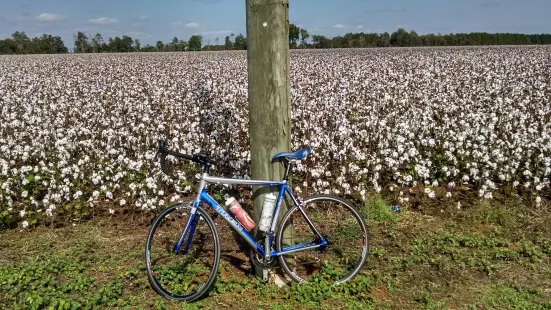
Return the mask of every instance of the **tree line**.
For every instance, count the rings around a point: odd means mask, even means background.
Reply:
[[[65,45],[61,37],[48,34],[44,34],[39,37],[30,38],[23,32],[17,31],[13,33],[11,38],[0,40],[0,54],[49,54],[68,53],[69,51]]]
[[[392,33],[348,33],[343,36],[328,37],[321,35],[310,35],[307,30],[290,23],[289,28],[289,48],[352,48],[385,47],[445,46],[502,45],[534,45],[551,44],[551,34],[488,33],[479,32],[473,33],[439,34],[429,34],[419,35],[413,30],[409,32],[402,28]],[[65,45],[61,37],[44,34],[40,37],[30,38],[24,32],[16,31],[11,37],[0,41],[0,54],[52,54],[74,52],[72,53],[145,52],[200,51],[239,50],[247,50],[247,39],[243,34],[236,35],[232,33],[224,38],[224,42],[220,45],[220,38],[215,38],[215,44],[210,45],[210,40],[206,42],[201,35],[193,35],[186,41],[175,37],[169,42],[157,41],[155,45],[149,45],[142,46],[139,40],[126,35],[114,38],[110,37],[106,41],[100,33],[90,36],[82,32],[78,32],[74,36],[74,48],[70,51]]]

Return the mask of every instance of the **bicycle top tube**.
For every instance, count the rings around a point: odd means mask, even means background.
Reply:
[[[237,179],[239,178],[228,178],[216,177],[208,175],[208,173],[203,173],[201,179],[207,183],[221,184],[236,185],[249,185],[272,186],[278,186],[287,184],[286,180],[281,181],[263,180]]]

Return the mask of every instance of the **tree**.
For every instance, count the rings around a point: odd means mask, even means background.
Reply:
[[[93,52],[98,53],[96,52],[101,52],[104,41],[102,36],[100,33],[96,33],[92,39],[92,46]]]
[[[239,35],[235,37],[234,48],[238,50],[246,50],[247,48],[247,41],[245,37],[241,34],[239,34]]]
[[[139,40],[140,39],[136,39],[134,42],[135,48],[135,50],[139,52],[141,49],[141,44]]]
[[[109,37],[109,50],[112,52],[122,53],[135,51],[134,50],[133,43],[134,43],[133,39],[130,37],[126,35],[125,34],[122,38],[117,36],[113,39]]]
[[[419,45],[419,36],[413,29],[409,34],[409,42],[408,46],[415,46]]]
[[[202,36],[198,35],[194,35],[190,37],[188,45],[190,50],[194,51],[198,51],[201,50],[202,44]]]
[[[50,34],[44,34],[40,37],[35,37],[30,40],[30,44],[26,52],[36,54],[56,54],[67,53],[68,51],[67,47],[64,44],[60,36],[55,36],[55,37]]]
[[[162,51],[164,49],[164,45],[162,41],[157,41],[156,43],[156,47],[158,51]]]
[[[152,46],[148,44],[140,49],[142,50],[140,51],[145,52],[154,52],[156,51],[156,47]]]
[[[379,38],[377,42],[377,46],[380,47],[388,47],[390,46],[390,42],[391,38],[389,33],[388,32],[384,32]]]
[[[92,48],[90,44],[88,36],[84,33],[78,30],[77,35],[74,36],[75,40],[74,42],[75,50],[76,53],[88,53],[92,51]]]
[[[345,39],[341,36],[336,36],[338,37],[333,37],[330,41],[329,39],[330,45],[329,47],[334,48],[341,48],[346,46],[343,46],[344,40]]]
[[[233,45],[232,40],[231,42],[230,36],[226,36],[225,39],[225,49],[227,50],[232,49]]]
[[[328,48],[331,46],[331,42],[330,41],[327,37],[320,35],[313,35],[312,38],[313,43],[315,48]]]
[[[121,52],[130,52],[134,50],[133,48],[133,44],[134,42],[132,38],[130,36],[124,35],[121,40],[122,45]]]
[[[110,52],[109,46],[108,43],[104,42],[101,44],[100,51],[101,52]]]
[[[118,37],[112,38],[110,36],[109,41],[109,50],[112,52],[121,52],[122,46],[121,38],[117,36]]]
[[[18,41],[30,41],[29,37],[28,37],[24,31],[17,31],[12,34],[12,36],[13,40]]]
[[[300,28],[293,24],[290,24],[289,27],[289,43],[292,48],[296,47],[296,42],[298,41],[300,32]]]
[[[6,39],[4,40],[0,40],[0,54],[13,54],[16,52],[15,41],[11,39]]]
[[[173,37],[172,42],[168,44],[168,49],[171,51],[178,51],[179,49],[179,41],[177,37]]]
[[[216,40],[216,45],[219,45],[219,37],[216,37],[215,42]]]
[[[27,54],[31,51],[30,50],[31,41],[24,31],[17,31],[12,34],[12,37],[15,50],[14,52],[18,54]]]
[[[43,39],[46,43],[49,49],[49,53],[52,54],[59,54],[68,53],[68,49],[65,45],[61,37],[60,36],[44,35],[43,34]]]
[[[307,30],[303,28],[301,29],[300,30],[301,42],[303,46],[306,46],[306,41],[309,37],[309,34]]]
[[[80,31],[75,35],[75,52],[78,53],[88,53],[92,52],[92,47],[90,43],[90,41],[88,37],[84,32]]]
[[[186,41],[182,40],[180,40],[178,46],[179,46],[178,49],[180,51],[185,51],[187,49],[188,43]]]
[[[392,33],[390,40],[390,44],[393,46],[407,46],[407,43],[408,45],[410,40],[409,38],[409,34],[405,29],[401,28],[399,28],[396,32]]]

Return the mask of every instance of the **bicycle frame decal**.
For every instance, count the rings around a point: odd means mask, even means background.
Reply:
[[[204,172],[199,185],[199,192],[191,210],[191,215],[181,236],[173,251],[178,252],[186,237],[189,234],[184,251],[188,251],[197,224],[201,217],[196,211],[201,202],[205,202],[214,210],[223,217],[256,252],[263,256],[266,256],[266,251],[243,227],[240,223],[236,220],[225,210],[205,191],[206,183],[244,185],[271,186],[279,186],[279,192],[274,210],[270,231],[274,232],[276,228],[281,204],[286,193],[290,196],[294,204],[298,206],[299,204],[288,186],[286,181],[267,181],[224,178],[212,177]],[[268,250],[268,257],[274,257],[285,254],[294,252],[322,247],[326,245],[326,241],[318,232],[312,224],[310,220],[303,210],[299,208],[300,212],[305,218],[312,230],[313,234],[319,236],[322,241],[318,244],[314,240],[283,248],[281,252]],[[274,237],[273,235],[269,237],[269,245],[273,245]]]
[[[231,217],[231,215],[222,208],[204,189],[201,193],[201,199],[211,206],[215,211],[224,217],[224,218],[248,243],[260,253],[263,255],[264,251],[256,242],[252,236],[241,226],[238,221]]]

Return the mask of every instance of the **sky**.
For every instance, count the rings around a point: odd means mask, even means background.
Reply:
[[[245,0],[27,0],[0,0],[0,38],[6,38],[16,31],[25,31],[28,36],[33,37],[46,33],[61,36],[67,47],[72,48],[76,31],[82,31],[90,35],[100,32],[106,41],[110,37],[126,35],[139,39],[142,45],[149,44],[154,45],[156,41],[170,42],[174,36],[187,41],[192,34],[202,35],[205,43],[216,44],[216,37],[222,45],[226,36],[232,33],[246,35],[246,21]],[[289,0],[289,21],[308,30],[310,34],[319,34],[331,37],[351,32],[392,32],[401,27],[407,30],[414,30],[420,34],[431,33],[490,32],[551,33],[551,0]]]

